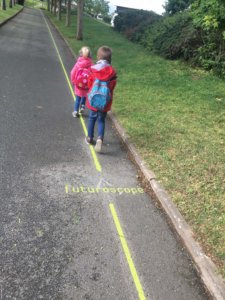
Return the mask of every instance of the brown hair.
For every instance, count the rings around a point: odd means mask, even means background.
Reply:
[[[107,46],[103,46],[99,48],[97,52],[97,58],[98,60],[102,59],[108,61],[108,63],[111,63],[112,51],[112,49]]]

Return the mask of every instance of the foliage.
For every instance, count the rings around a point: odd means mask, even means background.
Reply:
[[[164,7],[165,11],[167,15],[172,15],[178,12],[179,12],[183,11],[189,7],[194,0],[167,0]]]
[[[130,10],[128,9],[127,11],[120,13],[115,17],[114,24],[114,28],[121,33],[126,37],[132,41],[136,42],[140,41],[141,37],[145,30],[147,26],[151,25],[152,24],[161,18],[162,17],[156,14],[157,13],[141,10]]]
[[[225,4],[224,0],[195,0],[194,4],[192,6],[192,12],[194,19],[194,23],[197,27],[201,27],[206,30],[214,29],[218,29],[224,32],[225,28]]]
[[[85,11],[96,18],[98,15],[107,16],[109,11],[109,1],[101,0],[85,0],[85,5],[84,7]]]
[[[194,66],[202,67],[207,70],[211,70],[218,75],[225,78],[225,0],[168,0],[165,5],[166,13],[163,17],[159,16],[152,12],[128,10],[127,12],[121,13],[114,19],[115,29],[132,41],[140,43],[149,50],[169,59],[183,59],[190,62]]]
[[[141,43],[149,50],[161,55],[166,58],[173,59],[183,58],[186,60],[188,60],[195,56],[195,51],[201,44],[201,40],[199,31],[195,29],[192,23],[192,18],[189,12],[183,12],[170,17],[165,17],[161,20],[148,28],[142,38]]]
[[[210,70],[211,69],[220,76],[225,78],[225,47],[224,43],[225,35],[225,2],[222,0],[196,0],[192,6],[193,21],[196,28],[200,28],[203,32],[203,45],[197,49],[198,54],[197,57],[196,64],[202,66],[206,69]]]
[[[22,6],[17,4],[16,4],[11,8],[9,8],[9,2],[10,1],[6,0],[6,10],[3,10],[0,6],[0,23],[6,20],[11,17],[22,9]]]
[[[103,21],[106,23],[110,24],[111,20],[111,17],[107,15],[108,16],[103,16]]]

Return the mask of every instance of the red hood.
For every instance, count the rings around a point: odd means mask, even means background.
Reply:
[[[100,80],[107,81],[111,79],[112,77],[116,76],[116,72],[111,65],[107,65],[100,69],[96,69],[95,66],[91,67],[92,72],[96,78]]]

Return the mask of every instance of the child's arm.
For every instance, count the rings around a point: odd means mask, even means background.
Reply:
[[[70,78],[72,83],[75,84],[75,76],[77,69],[76,71],[77,67],[76,69],[76,64],[75,64],[71,71],[70,76]]]

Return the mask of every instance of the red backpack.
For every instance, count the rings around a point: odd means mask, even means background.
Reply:
[[[76,87],[83,90],[88,90],[88,78],[90,74],[90,70],[86,68],[79,68],[76,73],[75,82]]]

